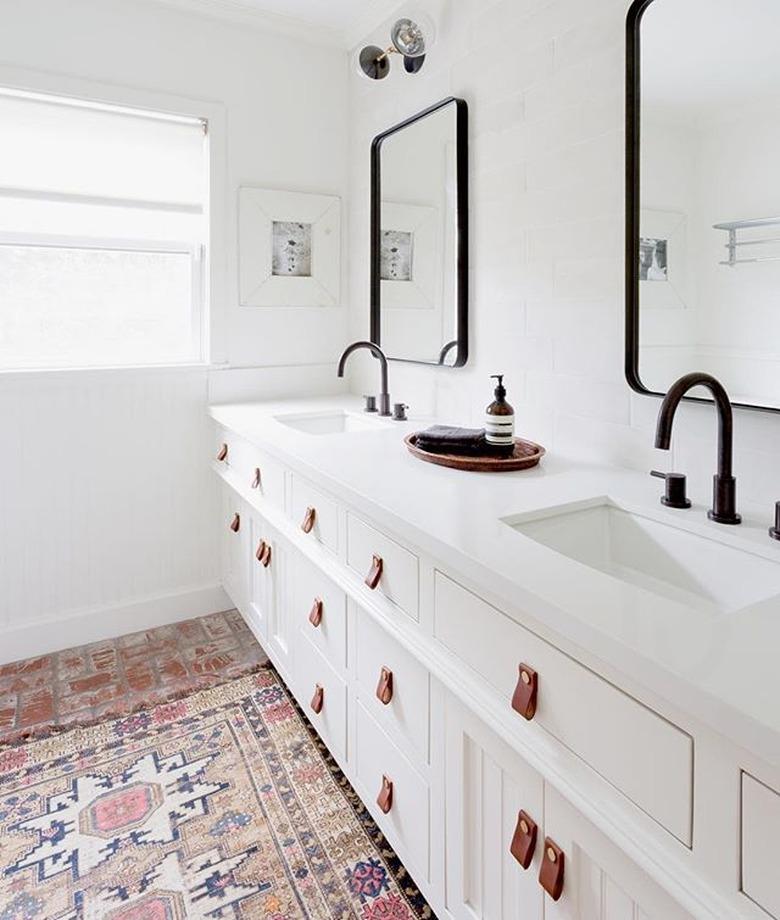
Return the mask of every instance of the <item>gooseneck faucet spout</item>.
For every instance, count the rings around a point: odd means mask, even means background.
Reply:
[[[341,355],[338,366],[338,377],[343,377],[347,360],[353,352],[362,349],[368,349],[379,360],[381,371],[381,391],[379,395],[379,415],[388,417],[392,414],[390,408],[390,397],[388,387],[388,364],[386,356],[380,347],[374,343],[367,341],[357,341],[348,346]]]
[[[736,511],[736,480],[732,472],[733,438],[733,417],[732,408],[727,392],[721,383],[711,375],[699,371],[685,375],[675,382],[666,394],[659,411],[654,447],[665,450],[670,448],[672,430],[675,413],[684,395],[694,386],[704,386],[712,393],[718,414],[718,425],[717,472],[713,478],[713,505],[707,516],[712,520],[726,524],[740,524],[741,518]]]

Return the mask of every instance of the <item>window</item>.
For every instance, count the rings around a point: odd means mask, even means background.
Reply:
[[[204,261],[207,238],[207,134],[204,121],[44,96],[0,91],[0,314],[0,369],[118,366],[191,363],[204,359]]]

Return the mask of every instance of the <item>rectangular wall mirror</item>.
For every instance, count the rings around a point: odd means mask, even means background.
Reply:
[[[722,382],[736,405],[780,411],[780,83],[780,4],[775,0],[636,0],[628,13],[627,94],[626,372],[629,383],[638,392],[662,394],[682,373],[708,371]]]
[[[468,356],[468,188],[467,103],[460,99],[448,98],[373,138],[371,154],[371,338],[390,359],[453,367],[464,366]]]

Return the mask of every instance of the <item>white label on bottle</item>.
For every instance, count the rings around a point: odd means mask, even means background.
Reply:
[[[514,415],[497,415],[487,414],[485,417],[485,431],[486,441],[490,444],[501,446],[507,446],[513,443],[514,433]]]

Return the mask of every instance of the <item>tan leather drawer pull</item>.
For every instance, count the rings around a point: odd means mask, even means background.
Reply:
[[[373,555],[373,559],[371,568],[365,579],[365,584],[372,590],[376,589],[381,579],[383,572],[383,559],[377,555]]]
[[[379,681],[376,690],[376,696],[384,705],[388,705],[391,701],[393,697],[393,674],[391,670],[384,666],[381,668]]]
[[[544,850],[539,877],[539,881],[541,885],[554,902],[559,900],[563,892],[564,878],[565,854],[548,836],[544,842]]]
[[[389,813],[393,804],[393,782],[385,775],[383,775],[381,789],[376,801],[381,811],[385,814]]]
[[[228,443],[223,443],[220,448],[216,456],[217,461],[222,462],[226,461],[228,456]]]
[[[316,508],[309,506],[306,510],[301,526],[302,531],[307,534],[311,532],[314,526],[316,518]]]
[[[235,533],[238,533],[240,529],[240,517],[239,513],[235,513],[232,520],[230,524],[230,530]]]
[[[321,598],[315,598],[315,599],[308,618],[310,623],[314,628],[318,628],[322,621],[324,605]]]
[[[315,690],[311,703],[311,707],[315,714],[320,714],[323,708],[324,702],[324,689],[321,685],[317,684]]]
[[[539,681],[537,671],[524,664],[520,664],[518,680],[512,699],[512,708],[528,720],[533,719],[536,712]]]
[[[256,551],[256,558],[263,566],[267,568],[271,561],[272,550],[270,544],[263,540],[261,540]]]
[[[251,484],[251,489],[256,489],[260,488],[262,480],[261,468],[257,467],[259,468],[255,468],[254,475]]]
[[[532,861],[537,840],[538,830],[537,825],[523,809],[518,814],[517,823],[510,847],[510,853],[524,869],[528,869]]]

